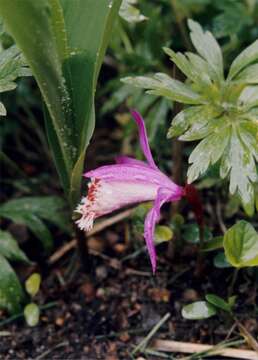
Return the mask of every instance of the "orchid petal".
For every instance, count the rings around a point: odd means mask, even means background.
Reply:
[[[147,135],[145,124],[143,119],[141,115],[135,110],[131,110],[131,113],[133,117],[137,124],[139,133],[141,147],[144,154],[146,158],[148,163],[152,168],[157,169],[157,167],[153,159],[150,148]]]
[[[144,227],[144,235],[147,247],[151,262],[153,273],[155,273],[156,269],[156,252],[154,242],[154,236],[155,226],[158,221],[159,221],[160,217],[160,210],[163,204],[166,202],[173,200],[178,200],[178,198],[174,195],[172,195],[170,189],[163,188],[159,188],[156,199],[155,200],[153,208],[150,210],[146,217]]]
[[[117,164],[124,164],[131,165],[129,164],[133,165],[144,166],[149,167],[149,165],[143,161],[135,159],[130,157],[124,156],[117,156],[115,159]]]
[[[172,182],[169,178],[160,171],[152,168],[148,166],[141,166],[137,164],[124,164],[108,165],[100,167],[94,170],[89,171],[84,174],[85,177],[92,178],[102,179],[106,181],[113,181],[136,182],[143,182],[147,184],[151,183],[155,184],[159,187],[166,187],[170,188],[172,192],[181,192],[181,187]]]

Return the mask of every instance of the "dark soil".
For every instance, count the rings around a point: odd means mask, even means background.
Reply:
[[[222,314],[205,321],[192,322],[182,319],[181,308],[185,304],[199,299],[203,300],[206,293],[212,292],[225,297],[228,283],[232,274],[232,269],[215,269],[209,256],[205,260],[203,271],[197,278],[194,274],[196,267],[196,247],[187,245],[171,261],[163,256],[159,260],[159,270],[153,278],[147,256],[142,254],[132,260],[122,262],[118,260],[133,252],[117,235],[116,226],[89,240],[95,254],[92,258],[92,272],[89,276],[82,273],[75,254],[69,253],[45,272],[42,288],[35,301],[42,305],[53,305],[48,309],[42,311],[39,325],[31,329],[21,319],[4,326],[0,330],[4,331],[1,338],[1,359],[105,359],[109,360],[122,359],[131,359],[130,354],[134,347],[168,311],[172,316],[156,334],[155,338],[211,344],[216,344],[226,339],[228,335],[232,338],[240,337],[236,329],[230,334],[233,322]],[[244,277],[241,273],[236,286],[238,297],[238,306],[236,310],[238,318],[252,334],[258,336],[255,309],[255,290],[247,273]],[[166,254],[165,246],[160,245],[159,254]],[[155,357],[145,355],[144,359],[151,359]],[[103,249],[103,243],[108,244]]]

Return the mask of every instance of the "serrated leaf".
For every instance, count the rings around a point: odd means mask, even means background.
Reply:
[[[185,319],[192,320],[199,320],[206,319],[215,315],[216,313],[216,308],[212,305],[205,301],[200,301],[189,304],[183,307],[182,311],[182,315]]]
[[[207,294],[205,297],[206,300],[211,304],[218,308],[223,310],[227,312],[231,312],[231,308],[230,304],[225,301],[225,300],[218,296],[214,294]]]
[[[6,116],[7,112],[5,107],[3,103],[1,101],[0,104],[0,116]]]
[[[211,91],[210,86],[213,80],[214,82],[217,78],[217,76],[213,69],[207,61],[197,54],[191,52],[187,52],[185,53],[190,63],[191,68],[192,67],[193,71],[195,71],[196,75],[199,74],[199,81],[202,85],[206,85],[203,90],[207,89],[207,84],[209,88]]]
[[[188,170],[187,176],[190,183],[206,172],[209,166],[214,164],[220,159],[224,152],[227,146],[230,139],[230,129],[225,123],[223,128],[213,132],[200,142],[191,154],[189,158],[189,163],[193,163]],[[224,121],[221,118],[220,121]]]
[[[31,303],[27,305],[26,306],[24,309],[24,316],[27,324],[32,327],[36,326],[38,323],[39,322],[40,310],[37,304],[33,303]]]
[[[244,88],[240,95],[238,100],[238,104],[243,107],[244,111],[247,111],[253,107],[257,106],[258,104],[258,86],[248,86]]]
[[[254,189],[252,183],[256,181],[257,177],[257,173],[254,159],[252,149],[248,148],[241,140],[241,129],[232,129],[230,141],[225,151],[223,156],[220,171],[221,178],[225,178],[229,173],[230,179],[230,193],[233,194],[236,192],[238,193],[242,201],[246,211],[250,215],[252,215],[254,206]]]
[[[230,68],[228,76],[228,80],[232,79],[245,67],[258,59],[258,40],[257,40],[249,46],[238,55],[233,62]]]
[[[0,308],[8,310],[8,312],[13,313],[18,313],[21,308],[21,303],[24,299],[25,296],[22,288],[18,278],[14,271],[6,259],[0,254]]]
[[[253,64],[243,69],[235,78],[235,80],[238,81],[248,84],[257,84],[258,82],[258,64]]]
[[[184,74],[194,82],[198,82],[200,79],[200,73],[196,72],[195,69],[191,64],[185,55],[179,52],[177,53],[175,52],[171,49],[164,47],[163,49],[166,54],[169,55],[170,58]]]
[[[128,84],[141,88],[148,89],[147,93],[158,96],[163,96],[171,100],[172,100],[188,104],[199,104],[203,103],[203,99],[187,85],[177,80],[171,78],[167,75],[162,73],[158,73],[150,77],[141,76],[135,77],[127,77],[122,79],[122,81]]]
[[[256,231],[251,224],[243,220],[239,221],[228,230],[227,231],[224,236],[224,246],[225,252],[227,259],[233,266],[238,268],[250,266],[258,266],[258,235]]]
[[[30,262],[26,255],[19,247],[17,242],[9,232],[0,230],[0,254],[10,260],[21,261],[26,263],[30,263]]]
[[[252,18],[249,6],[249,4],[236,1],[227,1],[223,2],[219,1],[214,6],[218,7],[222,12],[213,18],[213,32],[216,38],[220,38],[228,36],[232,37],[242,30],[246,26],[252,24]]]
[[[184,134],[184,136],[179,138],[183,141],[186,134],[186,138],[191,138],[191,132],[193,137],[201,138],[202,137],[201,133],[199,136],[198,128],[207,127],[216,127],[217,123],[215,119],[219,114],[218,110],[210,106],[204,105],[199,106],[192,106],[183,110],[176,115],[172,121],[171,126],[168,132],[168,137],[174,137],[179,135]],[[195,136],[193,135],[195,131]]]
[[[38,293],[40,287],[41,281],[41,275],[38,273],[33,273],[26,281],[25,283],[25,287],[28,294],[33,297]]]
[[[213,36],[208,30],[204,32],[200,25],[192,20],[188,20],[188,25],[191,31],[190,34],[191,40],[197,51],[210,65],[216,74],[219,81],[223,79],[224,75],[223,74],[223,62],[222,53],[220,48],[216,40]]]
[[[17,85],[16,85],[15,81],[18,77],[25,76],[30,76],[31,74],[30,70],[26,66],[20,52],[15,45],[14,45],[7,49],[2,49],[0,52],[0,92],[9,91],[15,89]],[[6,116],[6,111],[5,106],[0,102],[0,116]]]

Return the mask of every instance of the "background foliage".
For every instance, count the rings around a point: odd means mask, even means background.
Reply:
[[[21,312],[21,305],[29,301],[16,273],[18,261],[29,267],[33,261],[46,264],[46,258],[54,248],[72,237],[71,210],[78,200],[85,153],[95,126],[94,100],[96,104],[97,130],[87,157],[86,168],[111,161],[119,152],[141,154],[135,140],[135,130],[128,114],[128,108],[135,107],[144,115],[153,152],[162,169],[169,174],[174,170],[178,158],[181,162],[180,182],[184,183],[186,178],[195,182],[202,191],[207,218],[202,251],[211,254],[214,267],[222,269],[243,268],[257,266],[257,216],[254,209],[258,207],[257,172],[257,72],[258,2],[254,0],[183,0],[123,1],[118,18],[119,2],[78,0],[75,7],[69,0],[25,1],[23,11],[16,11],[19,1],[0,0],[0,13],[4,21],[0,34],[1,43],[0,62],[0,158],[2,166],[0,216],[1,220],[0,245],[0,307],[12,312]],[[157,228],[156,242],[165,247],[172,238],[182,240],[177,246],[181,250],[184,243],[199,245],[201,236],[188,208],[184,207],[167,216],[167,223]],[[182,312],[186,318],[199,319],[205,311],[210,316],[216,314],[214,298],[210,297],[199,304],[187,308]],[[138,239],[142,235],[143,221],[146,210],[141,208],[133,216],[133,225],[130,230],[136,240],[132,245],[134,256],[145,251]],[[29,323],[35,324],[39,316],[38,308],[33,301],[24,313]],[[171,151],[171,141],[166,138],[168,128],[170,137],[177,137],[185,143],[179,153]],[[215,211],[219,213],[221,204],[224,210],[218,225],[214,219]],[[61,181],[61,187],[52,162],[53,156]],[[228,310],[234,306],[228,300],[222,306]],[[216,209],[212,215],[208,212],[210,204]],[[45,102],[43,116],[40,92]],[[63,198],[62,187],[69,202]],[[192,164],[187,174],[188,160]],[[23,284],[26,276],[20,276]],[[244,211],[239,207],[242,201]],[[151,90],[147,95],[144,89]],[[254,214],[253,220],[247,217]],[[186,103],[184,107],[177,102]]]

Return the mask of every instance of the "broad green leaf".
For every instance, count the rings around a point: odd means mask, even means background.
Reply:
[[[155,243],[158,244],[169,241],[173,238],[173,232],[168,226],[158,225],[155,229]]]
[[[258,266],[258,235],[256,231],[251,224],[243,220],[241,220],[234,225],[225,233],[224,238],[224,246],[225,252],[227,259],[233,266],[238,268],[250,266]]]
[[[33,214],[56,225],[64,231],[70,233],[69,218],[66,209],[67,206],[65,201],[63,198],[56,196],[36,196],[34,197],[23,197],[18,199],[14,199],[7,202],[0,206],[0,214],[13,214],[18,216],[22,216],[24,214]]]
[[[203,248],[202,246],[202,251],[204,251],[206,252],[215,250],[219,249],[223,247],[223,237],[221,236],[217,236],[204,243]]]
[[[70,224],[67,214],[64,210],[65,203],[63,199],[55,196],[47,196],[45,197],[25,197],[18,199],[14,199],[7,202],[0,206],[0,215],[18,223],[25,224],[32,231],[34,235],[40,239],[46,251],[49,251],[53,245],[53,239],[51,234],[47,227],[42,220],[45,220],[55,225],[68,233],[70,230],[69,226]]]
[[[26,305],[24,309],[24,316],[27,324],[32,327],[36,326],[38,323],[39,322],[40,310],[37,304],[33,303],[29,303],[31,304]]]
[[[217,268],[222,269],[232,267],[230,263],[227,260],[224,252],[219,252],[213,259],[213,265]]]
[[[194,244],[196,244],[200,242],[200,231],[199,226],[195,223],[191,223],[193,224],[184,224],[182,227],[182,236],[185,241]],[[209,242],[212,236],[212,235],[208,227],[205,227],[204,230],[204,241],[207,242],[205,241]]]
[[[230,304],[225,301],[225,300],[218,296],[214,294],[207,294],[205,297],[206,300],[211,304],[218,308],[223,310],[227,312],[231,312],[231,308]]]
[[[38,216],[34,214],[28,214],[28,213],[20,215],[16,213],[6,213],[2,215],[0,209],[0,215],[4,216],[4,217],[8,218],[14,222],[19,224],[23,224],[27,226],[34,235],[35,237],[39,239],[46,252],[50,252],[52,250],[53,246],[53,238],[51,233],[48,228]]]
[[[25,283],[25,287],[28,294],[33,297],[38,293],[40,287],[41,281],[41,275],[38,273],[33,273],[26,281]]]
[[[162,73],[158,73],[150,77],[141,76],[135,77],[128,77],[121,79],[124,83],[148,90],[147,93],[159,96],[163,96],[171,100],[172,100],[188,104],[201,104],[203,101],[199,94],[195,93],[189,86],[177,80],[171,78],[167,75]]]
[[[137,5],[138,1],[139,0],[123,0],[119,11],[119,15],[125,20],[130,23],[137,23],[143,21],[147,19],[147,17],[145,17],[135,5]]]
[[[0,254],[10,260],[21,261],[26,263],[30,263],[29,259],[27,257],[24,252],[20,249],[17,242],[9,232],[0,230]]]
[[[22,288],[18,278],[14,271],[5,258],[0,254],[0,308],[8,310],[8,312],[13,313],[18,313],[21,308],[21,302],[25,299],[25,295]]]
[[[224,75],[223,74],[223,62],[222,53],[218,43],[211,33],[208,31],[204,32],[200,25],[192,20],[188,20],[188,25],[191,31],[190,34],[191,40],[197,51],[210,65],[216,74],[219,81],[223,79]]]
[[[183,307],[182,311],[182,315],[185,319],[192,320],[199,320],[206,319],[215,315],[216,313],[216,308],[212,305],[209,303],[205,301],[198,301],[191,304],[189,304]]]
[[[239,54],[235,60],[233,62],[230,68],[228,76],[228,80],[230,80],[233,78],[245,67],[258,59],[258,40],[257,40],[249,46]]]

